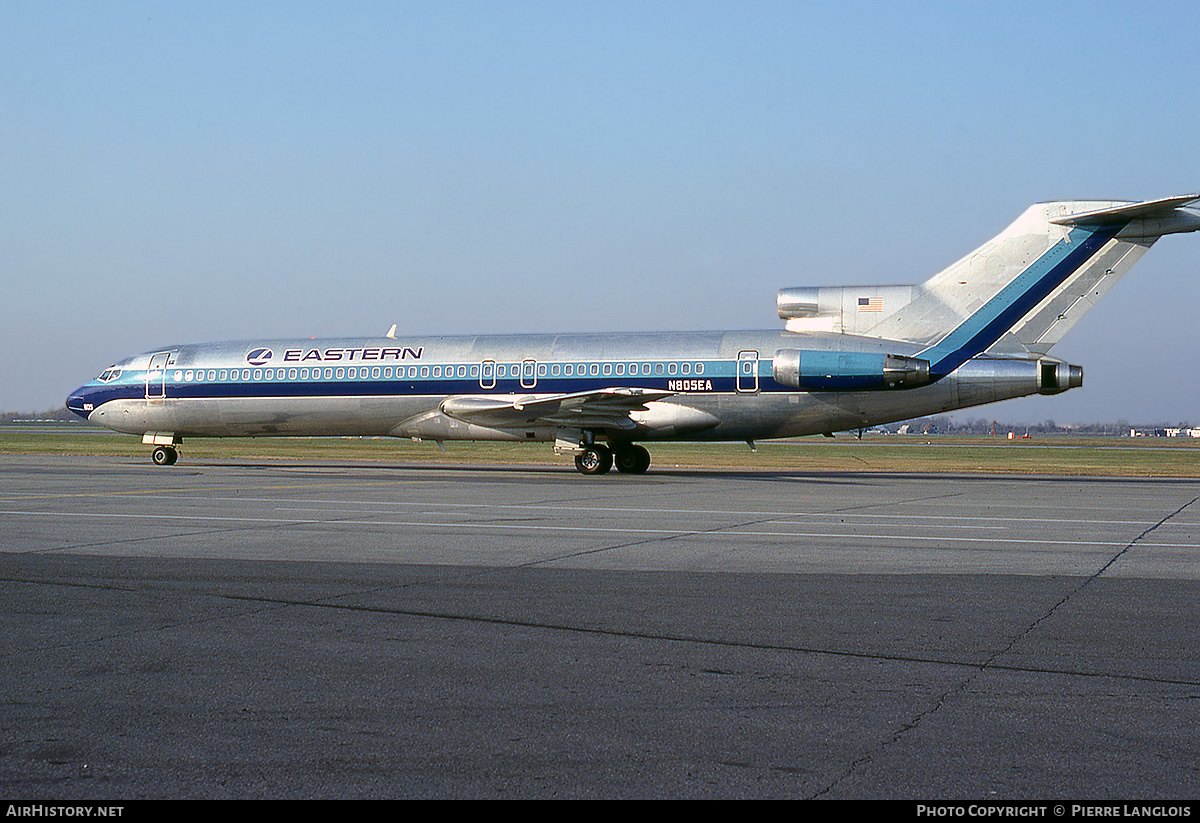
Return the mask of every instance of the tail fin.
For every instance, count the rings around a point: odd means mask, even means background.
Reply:
[[[981,352],[1043,356],[1161,235],[1200,230],[1200,216],[1182,207],[1200,200],[1200,194],[1137,203],[1121,201],[1062,201],[1034,205],[997,237],[919,286],[873,288],[890,290],[875,323],[853,329],[857,334],[913,342],[928,347],[920,356],[930,360],[935,375],[946,374]],[[803,319],[811,315],[785,314],[787,298],[799,306],[804,295],[834,290],[792,289],[780,293],[781,316]],[[873,306],[870,287],[836,291],[855,294],[859,306]]]
[[[1079,213],[1050,219],[1052,224],[1096,229],[1108,226],[1118,227],[1114,240],[1100,255],[1081,268],[1032,311],[1022,318],[1011,330],[1014,338],[1027,349],[1037,354],[1045,354],[1163,234],[1195,231],[1200,227],[1200,217],[1179,207],[1198,201],[1200,196],[1194,194]]]

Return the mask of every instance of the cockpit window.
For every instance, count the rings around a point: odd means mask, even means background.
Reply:
[[[118,367],[114,366],[107,369],[99,375],[97,379],[101,382],[110,382],[120,377],[122,370]]]

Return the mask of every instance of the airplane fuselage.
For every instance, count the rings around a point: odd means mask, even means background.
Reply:
[[[886,391],[804,392],[775,380],[774,359],[777,351],[793,349],[847,351],[852,341],[855,351],[912,354],[918,347],[870,338],[768,331],[436,337],[389,339],[270,340],[173,346],[141,354],[112,368],[121,372],[115,378],[94,380],[70,396],[68,407],[93,422],[125,433],[171,432],[180,437],[355,435],[409,437],[439,440],[555,440],[555,427],[536,421],[484,425],[438,412],[446,400],[466,396],[510,399],[584,393],[616,386],[666,394],[665,399],[651,401],[624,439],[752,440],[847,430],[1035,393],[1039,390],[1036,367],[1027,361],[976,358],[934,385]]]

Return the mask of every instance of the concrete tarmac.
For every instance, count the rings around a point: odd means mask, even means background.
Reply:
[[[475,798],[687,798],[1136,799],[1200,797],[1200,480],[651,470],[649,475],[590,478],[562,469],[187,460],[172,467],[116,458],[0,456],[0,614],[3,618],[0,796],[15,799],[470,797]]]

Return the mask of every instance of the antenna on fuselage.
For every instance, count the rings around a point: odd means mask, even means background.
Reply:
[[[397,324],[392,324],[390,328],[386,334],[385,333],[385,338],[392,339],[396,339]]]

